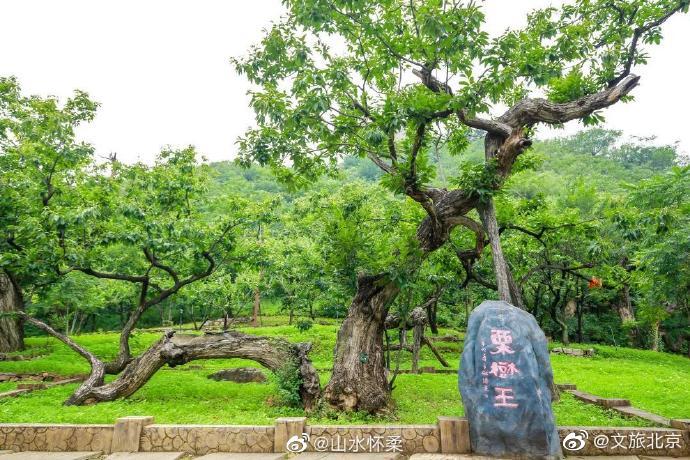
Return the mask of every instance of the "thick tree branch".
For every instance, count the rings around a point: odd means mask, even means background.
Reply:
[[[144,248],[143,251],[146,257],[150,261],[151,265],[164,271],[168,273],[173,279],[175,284],[177,284],[180,282],[178,274],[170,267],[160,263],[149,248]]]
[[[577,266],[568,266],[561,264],[553,264],[545,263],[532,268],[520,279],[520,284],[521,286],[530,278],[539,271],[559,271],[563,273],[567,273],[589,282],[590,278],[579,273],[578,270],[594,267],[594,263],[588,263]]]
[[[30,316],[23,311],[18,313],[25,321],[44,331],[48,334],[59,340],[88,361],[91,367],[91,372],[89,377],[84,382],[80,388],[64,403],[67,405],[71,404],[72,399],[79,394],[80,390],[85,387],[91,387],[103,385],[104,381],[105,369],[103,362],[98,359],[95,355],[84,348],[65,335],[60,333],[44,322]]]
[[[466,112],[459,109],[456,113],[460,121],[467,126],[505,137],[509,137],[513,130],[510,125],[500,121],[473,117],[468,119]],[[445,83],[440,81],[433,76],[430,71],[423,69],[413,69],[413,74],[422,80],[423,84],[432,91],[446,93],[452,95],[452,89]],[[450,115],[455,112],[450,110],[436,112],[432,118],[442,118]]]
[[[138,357],[130,362],[119,376],[113,382],[94,384],[88,381],[78,388],[66,403],[76,405],[104,401],[110,401],[131,395],[144,385],[165,363],[172,367],[195,360],[208,359],[240,358],[253,360],[274,372],[282,371],[293,364],[302,380],[299,391],[304,407],[308,410],[314,407],[320,392],[318,376],[307,355],[311,344],[293,344],[281,339],[263,337],[234,332],[230,332],[219,335],[193,336],[174,336],[174,332],[169,332]]]
[[[367,152],[367,156],[382,170],[385,172],[390,174],[393,173],[393,168],[384,161],[378,156],[372,152]]]
[[[17,312],[17,314],[22,317],[25,321],[42,330],[48,334],[58,339],[74,351],[91,363],[98,360],[93,354],[79,345],[71,339],[57,331],[44,322],[30,316],[22,311]]]
[[[570,102],[558,103],[539,98],[531,99],[524,99],[516,104],[500,117],[500,121],[516,128],[534,125],[538,123],[561,124],[575,119],[579,119],[591,114],[596,111],[612,105],[628,94],[638,85],[640,77],[633,75],[628,75],[615,86]]]
[[[63,274],[69,273],[69,271],[78,271],[88,275],[103,279],[119,280],[126,281],[134,283],[142,283],[147,282],[148,276],[131,275],[116,273],[110,273],[102,272],[86,267],[71,267],[70,269],[64,272],[60,273]]]
[[[510,136],[512,129],[509,125],[498,120],[484,119],[475,117],[473,118],[468,118],[464,111],[458,111],[457,114],[460,121],[467,126],[494,134],[506,137]]]

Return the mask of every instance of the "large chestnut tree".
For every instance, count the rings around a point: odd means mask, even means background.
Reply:
[[[466,227],[477,235],[477,247],[461,253],[475,258],[487,239],[490,245],[500,297],[520,307],[522,302],[501,248],[492,197],[509,175],[517,159],[531,144],[530,136],[539,124],[560,125],[576,119],[591,125],[602,120],[601,110],[630,98],[641,78],[632,71],[647,61],[646,49],[660,42],[663,23],[676,13],[688,11],[688,0],[582,0],[530,12],[522,29],[510,29],[493,38],[485,29],[486,19],[481,2],[457,0],[285,0],[286,15],[266,31],[265,38],[244,57],[233,61],[253,85],[251,100],[258,124],[240,140],[241,161],[272,166],[280,178],[298,185],[335,170],[340,159],[347,156],[367,157],[385,173],[384,182],[418,203],[427,213],[417,229],[418,249],[399,263],[413,271],[420,258],[446,244],[454,227]],[[387,309],[401,289],[388,272],[360,276],[358,290],[339,333],[333,373],[324,395],[328,402],[340,408],[376,411],[387,405],[390,393],[385,374],[382,339]],[[440,139],[451,154],[462,154],[474,129],[485,135],[486,162],[483,167],[459,172],[455,189],[434,187],[429,155],[430,146]],[[467,216],[476,209],[479,219]]]

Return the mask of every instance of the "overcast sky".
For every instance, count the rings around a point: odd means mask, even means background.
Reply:
[[[230,56],[244,55],[248,47],[262,39],[262,30],[282,14],[280,0],[224,1],[127,0],[109,1],[75,0],[3,0],[1,8],[0,46],[0,76],[16,75],[27,93],[68,97],[75,87],[86,91],[101,104],[96,120],[81,130],[81,137],[94,144],[99,155],[117,152],[118,158],[127,161],[149,161],[164,145],[181,146],[192,144],[210,160],[232,159],[236,149],[234,142],[254,120],[246,94],[248,83],[234,72],[229,62]],[[629,135],[657,136],[664,143],[680,142],[681,152],[690,153],[690,131],[687,109],[690,104],[690,93],[685,89],[689,67],[690,15],[673,17],[664,28],[665,41],[650,51],[650,64],[637,70],[642,77],[640,86],[633,91],[637,101],[630,104],[619,104],[606,111],[607,127],[624,130]],[[489,32],[498,33],[508,26],[519,26],[528,10],[554,3],[547,0],[487,0],[485,4]],[[565,132],[572,133],[582,128],[577,122],[571,122]]]

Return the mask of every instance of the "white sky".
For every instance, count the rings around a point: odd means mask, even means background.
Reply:
[[[236,74],[228,61],[231,56],[244,55],[249,47],[261,39],[263,28],[279,18],[282,8],[279,0],[228,1],[214,0],[181,1],[175,0],[119,1],[66,0],[3,0],[0,9],[0,76],[16,75],[27,93],[68,97],[75,87],[86,91],[102,105],[94,122],[81,129],[81,137],[94,144],[100,156],[116,151],[119,159],[126,161],[150,161],[163,145],[182,146],[192,144],[211,161],[231,159],[236,149],[233,142],[253,123],[253,112],[248,108],[247,81]],[[664,143],[680,142],[681,152],[690,153],[690,131],[684,111],[690,104],[690,93],[683,87],[690,69],[687,57],[690,44],[690,15],[671,18],[664,28],[665,39],[660,46],[651,48],[649,65],[640,68],[641,85],[633,91],[637,101],[626,105],[618,104],[604,113],[607,127],[624,130],[629,135],[655,135]],[[553,3],[548,0],[487,0],[485,9],[490,32],[497,33],[509,26],[519,26],[528,10]],[[571,133],[582,128],[577,122],[571,122],[564,132]]]

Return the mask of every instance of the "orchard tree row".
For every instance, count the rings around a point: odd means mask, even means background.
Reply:
[[[591,129],[573,137],[535,143],[532,137],[541,124],[558,125],[577,119],[589,126],[603,121],[602,109],[631,99],[640,79],[631,69],[646,62],[644,48],[660,42],[662,23],[688,7],[687,1],[586,1],[532,12],[525,27],[491,38],[483,30],[484,14],[474,2],[316,1],[285,2],[289,13],[268,31],[263,42],[234,63],[254,86],[251,95],[257,126],[240,139],[238,164],[203,164],[193,148],[162,150],[151,164],[122,164],[114,154],[104,160],[75,135],[79,125],[93,120],[98,106],[80,91],[66,101],[23,94],[15,78],[0,79],[0,351],[21,350],[24,330],[48,334],[65,343],[91,364],[91,375],[67,401],[69,405],[111,400],[134,393],[161,367],[206,358],[240,357],[254,360],[276,372],[292,372],[299,380],[299,401],[308,409],[321,401],[343,410],[379,411],[388,405],[392,388],[383,343],[389,315],[404,319],[421,307],[433,333],[440,325],[461,326],[472,307],[485,298],[499,298],[532,312],[553,339],[622,343],[687,353],[689,307],[688,168],[672,146],[656,146],[645,139],[625,140],[619,132]],[[221,321],[226,330],[241,316],[258,325],[265,301],[276,302],[294,324],[305,329],[318,315],[342,318],[331,378],[322,393],[317,375],[308,358],[309,346],[227,330],[223,335],[181,336],[169,332],[139,356],[133,356],[129,340],[137,327]],[[109,357],[98,356],[71,339],[75,333],[103,329],[119,331],[120,345]]]

